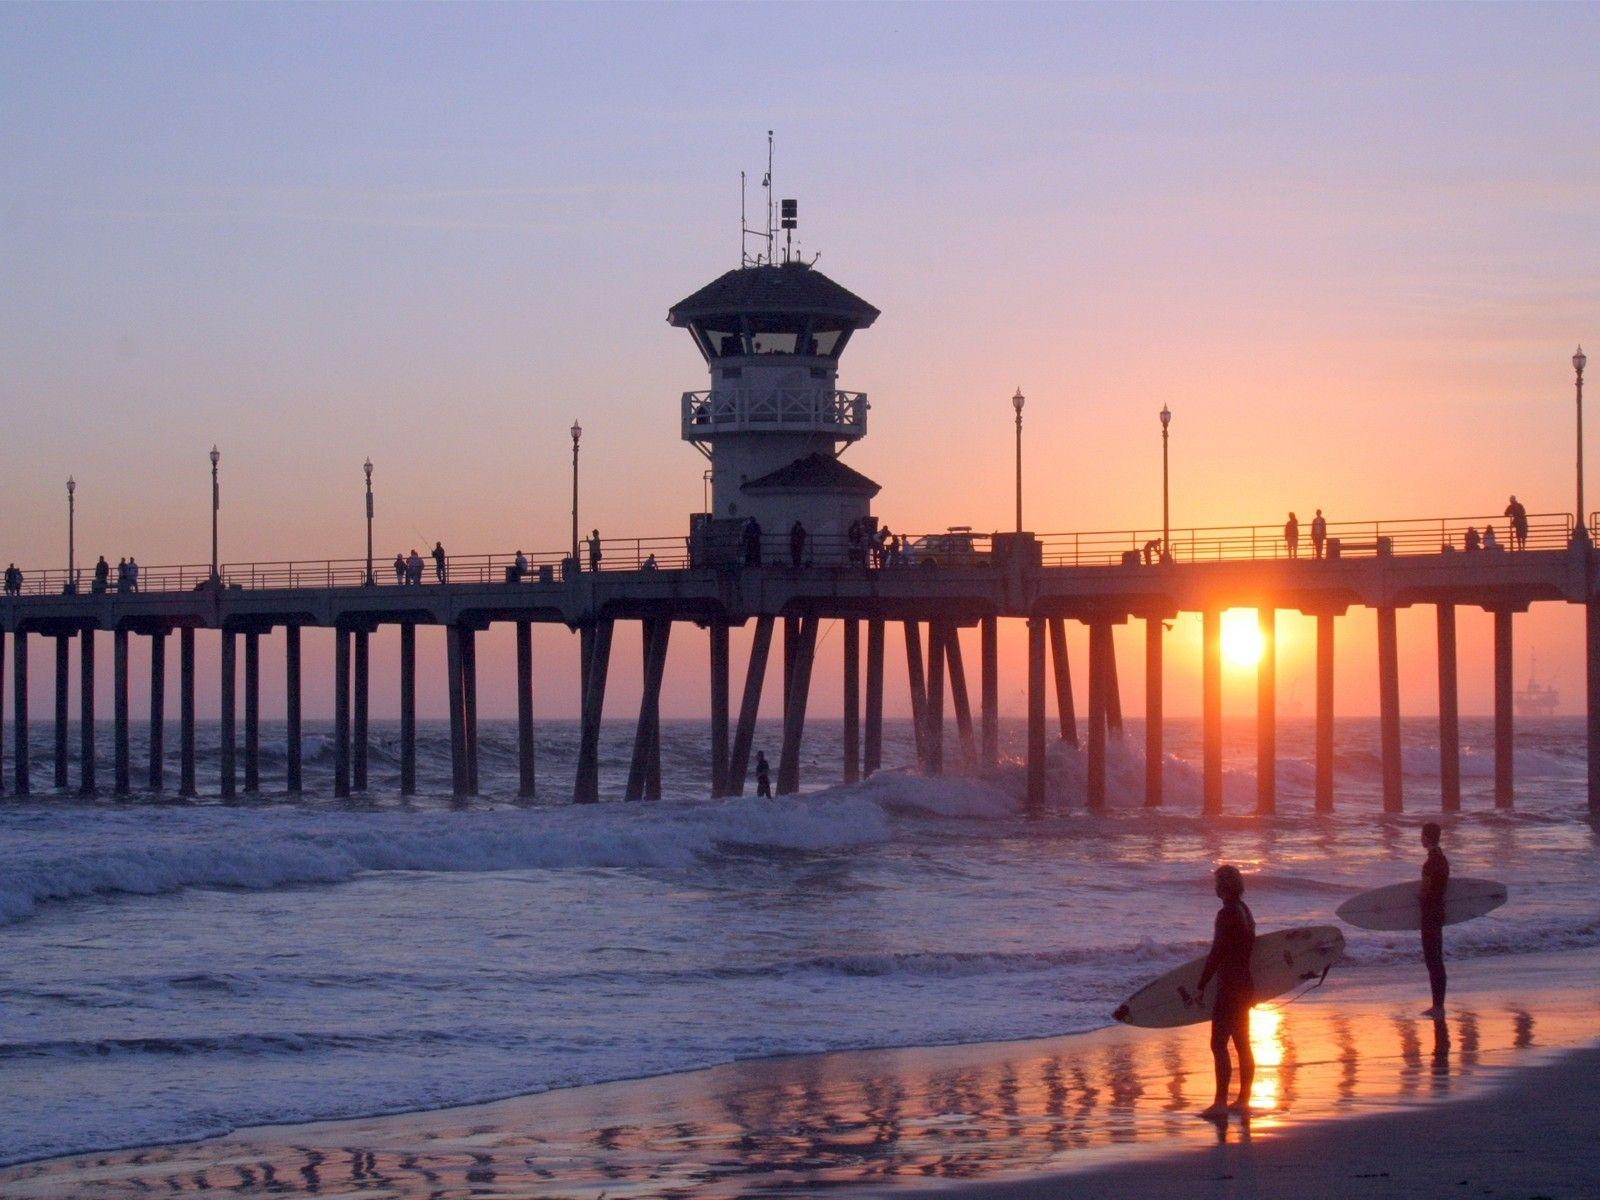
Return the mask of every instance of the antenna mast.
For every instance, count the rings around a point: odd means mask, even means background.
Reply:
[[[741,268],[775,262],[775,244],[776,236],[772,184],[773,146],[773,130],[768,130],[768,165],[762,183],[766,193],[766,221],[763,229],[755,230],[748,227],[746,200],[746,173],[741,170]],[[767,242],[765,256],[759,253],[752,260],[747,251],[747,240],[752,235]]]

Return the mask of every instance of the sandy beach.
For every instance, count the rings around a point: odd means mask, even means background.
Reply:
[[[1193,1115],[1209,1098],[1210,1066],[1202,1029],[1143,1031],[1114,1027],[1083,1035],[1016,1043],[826,1054],[736,1063],[703,1071],[566,1090],[464,1108],[304,1126],[258,1128],[200,1142],[40,1162],[0,1171],[0,1194],[20,1200],[53,1197],[284,1195],[571,1197],[777,1196],[827,1189],[846,1195],[937,1193],[976,1196],[1591,1196],[1600,1193],[1600,1158],[1592,1149],[1600,1027],[1599,954],[1587,952],[1481,960],[1459,968],[1447,1021],[1421,1020],[1416,972],[1396,966],[1349,975],[1285,1007],[1257,1010],[1258,1116],[1218,1127]]]

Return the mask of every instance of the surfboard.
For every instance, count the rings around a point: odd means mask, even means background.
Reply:
[[[1380,931],[1420,930],[1421,926],[1419,900],[1421,880],[1415,880],[1363,892],[1339,905],[1335,914],[1343,921],[1358,928]],[[1486,914],[1506,903],[1509,892],[1505,884],[1489,880],[1453,877],[1447,882],[1444,925],[1457,924]]]
[[[1299,983],[1320,979],[1343,956],[1344,936],[1336,926],[1308,926],[1258,935],[1250,962],[1257,1003],[1285,994]],[[1203,997],[1196,998],[1197,985],[1205,963],[1204,955],[1170,971],[1138,991],[1112,1013],[1115,1021],[1146,1028],[1169,1028],[1209,1021],[1217,989],[1215,983],[1209,983]]]

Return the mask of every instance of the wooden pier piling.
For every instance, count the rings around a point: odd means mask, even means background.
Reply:
[[[1334,807],[1333,740],[1334,718],[1334,613],[1319,611],[1316,615],[1316,671],[1314,795],[1314,808],[1317,813],[1331,813]]]
[[[711,796],[718,799],[728,794],[730,755],[730,630],[727,621],[713,620],[708,626],[710,660],[711,772]]]
[[[237,634],[225,627],[221,634],[220,661],[220,795],[227,800],[235,797],[237,789],[236,766],[236,655]]]
[[[624,800],[659,799],[659,759],[660,747],[659,724],[660,696],[671,626],[670,620],[647,619],[641,623],[642,649],[642,683],[640,707],[628,777],[624,795]],[[656,781],[655,794],[651,795],[652,773]]]
[[[416,624],[412,621],[403,621],[400,625],[399,709],[400,713],[400,789],[402,797],[416,794],[417,743],[416,738]]]
[[[68,635],[57,635],[55,639],[54,746],[54,785],[57,790],[65,790],[68,785],[69,692],[68,686],[70,642]]]
[[[31,790],[30,756],[31,752],[28,698],[29,676],[29,633],[19,630],[13,637],[13,790],[17,796],[28,796]]]
[[[131,764],[130,759],[128,630],[122,627],[113,630],[113,675],[114,795],[125,796],[131,792]]]
[[[842,741],[843,763],[843,781],[847,784],[857,782],[860,776],[860,622],[852,618],[842,620],[843,632],[843,693],[842,697],[843,715]]]
[[[799,623],[792,669],[792,678],[785,708],[784,726],[776,791],[778,795],[793,794],[799,790],[800,782],[799,756],[802,742],[819,624],[817,616],[807,614]]]
[[[1045,696],[1045,659],[1046,617],[1030,615],[1027,620],[1028,669],[1027,682],[1028,727],[1026,808],[1032,815],[1042,812],[1046,797]]]
[[[929,769],[930,759],[926,683],[920,625],[917,621],[908,620],[903,623],[905,639],[908,685],[915,746],[919,767],[925,770]]]
[[[1383,810],[1387,813],[1403,812],[1403,764],[1400,734],[1398,657],[1396,610],[1390,606],[1376,609],[1379,668],[1380,740]]]
[[[518,731],[518,797],[525,800],[533,798],[536,793],[533,706],[532,639],[532,623],[525,620],[515,622]]]
[[[927,686],[925,710],[925,732],[928,754],[927,768],[934,776],[944,772],[945,683],[946,679],[945,629],[943,621],[931,620],[927,624]]]
[[[1108,675],[1111,668],[1109,645],[1112,635],[1112,627],[1104,621],[1094,621],[1089,624],[1088,702],[1089,727],[1087,753],[1085,802],[1089,811],[1102,812],[1106,805],[1106,748],[1109,713],[1109,686]]]
[[[999,759],[999,737],[998,620],[993,614],[982,616],[980,623],[981,764],[983,771],[995,770]]]
[[[80,636],[80,795],[93,796],[96,790],[95,668],[95,641],[93,628],[85,626]]]
[[[165,785],[165,697],[167,628],[157,627],[150,634],[148,769],[147,784],[149,791],[156,794],[163,793]]]
[[[476,639],[477,628],[463,625],[460,636],[460,645],[462,680],[463,737],[465,754],[466,782],[466,796],[479,795],[479,741]],[[610,637],[606,639],[607,662],[609,662]],[[603,691],[604,685],[604,672],[599,679]],[[598,713],[595,722],[598,736],[599,718]]]
[[[245,663],[244,678],[245,733],[244,738],[244,792],[253,795],[260,792],[260,633],[253,629],[244,634]]]
[[[865,723],[863,745],[863,775],[869,777],[881,769],[883,720],[885,624],[882,619],[874,618],[867,621],[867,638],[865,700]]]
[[[1461,804],[1456,610],[1453,604],[1441,603],[1437,605],[1437,629],[1439,696],[1440,802],[1442,812],[1459,812]]]
[[[196,795],[195,671],[195,629],[187,625],[180,628],[180,684],[179,693],[180,715],[180,796],[187,798]]]
[[[1202,777],[1203,790],[1202,812],[1208,816],[1217,816],[1222,812],[1222,713],[1221,668],[1221,613],[1213,608],[1203,612],[1202,713],[1203,760]]]
[[[301,630],[299,625],[291,623],[285,627],[285,687],[286,791],[291,795],[297,795],[302,791],[303,779],[302,724],[302,677]]]
[[[1513,807],[1514,753],[1513,730],[1513,611],[1505,608],[1493,609],[1494,660],[1494,801],[1496,808],[1507,809]]]
[[[1264,605],[1258,609],[1258,624],[1261,640],[1261,653],[1257,665],[1257,815],[1272,815],[1276,810],[1276,702],[1275,695],[1276,673],[1276,610]]]
[[[602,619],[580,630],[585,667],[580,726],[580,746],[575,782],[574,799],[581,803],[596,803],[599,798],[599,741],[614,624],[610,619]]]
[[[773,634],[774,618],[766,615],[757,617],[749,657],[729,768],[727,795],[742,796],[748,772],[755,730]]]
[[[1163,658],[1164,624],[1160,613],[1145,618],[1146,649],[1145,660],[1146,675],[1145,684],[1145,807],[1160,807],[1164,798]]]
[[[1048,621],[1048,632],[1054,679],[1060,738],[1076,748],[1079,743],[1064,618],[1054,617]]]
[[[350,675],[351,657],[350,632],[344,625],[335,628],[334,659],[334,737],[335,747],[334,794],[336,798],[347,798],[350,794],[350,763],[351,741],[350,714]]]
[[[949,687],[961,750],[964,768],[970,771],[978,765],[978,759],[967,680],[958,628],[950,623],[945,630],[945,654]]]
[[[1591,599],[1585,606],[1586,674],[1586,722],[1588,810],[1592,817],[1600,818],[1600,600]],[[24,653],[19,643],[18,652],[20,667]]]
[[[365,792],[368,788],[368,773],[370,748],[369,725],[370,678],[370,632],[363,627],[353,630],[352,760],[351,792]]]

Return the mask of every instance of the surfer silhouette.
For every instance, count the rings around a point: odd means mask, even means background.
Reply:
[[[1213,1104],[1198,1115],[1210,1118],[1225,1117],[1230,1110],[1248,1114],[1255,1064],[1250,1044],[1249,1021],[1254,992],[1250,963],[1255,941],[1255,923],[1251,910],[1243,903],[1244,881],[1237,867],[1225,865],[1215,871],[1215,893],[1223,903],[1215,918],[1213,942],[1199,981],[1198,994],[1202,994],[1214,976],[1217,982],[1217,994],[1213,1004],[1210,1042],[1216,1073],[1216,1094]],[[1232,1075],[1228,1042],[1232,1041],[1239,1060],[1239,1095],[1231,1107],[1226,1100]]]
[[[1419,895],[1421,944],[1431,989],[1432,1007],[1424,1012],[1423,1016],[1436,1018],[1443,1017],[1447,978],[1444,964],[1442,932],[1445,921],[1445,900],[1450,874],[1449,861],[1440,848],[1441,828],[1437,822],[1427,822],[1421,828],[1421,840],[1428,853],[1421,874],[1422,881]]]

